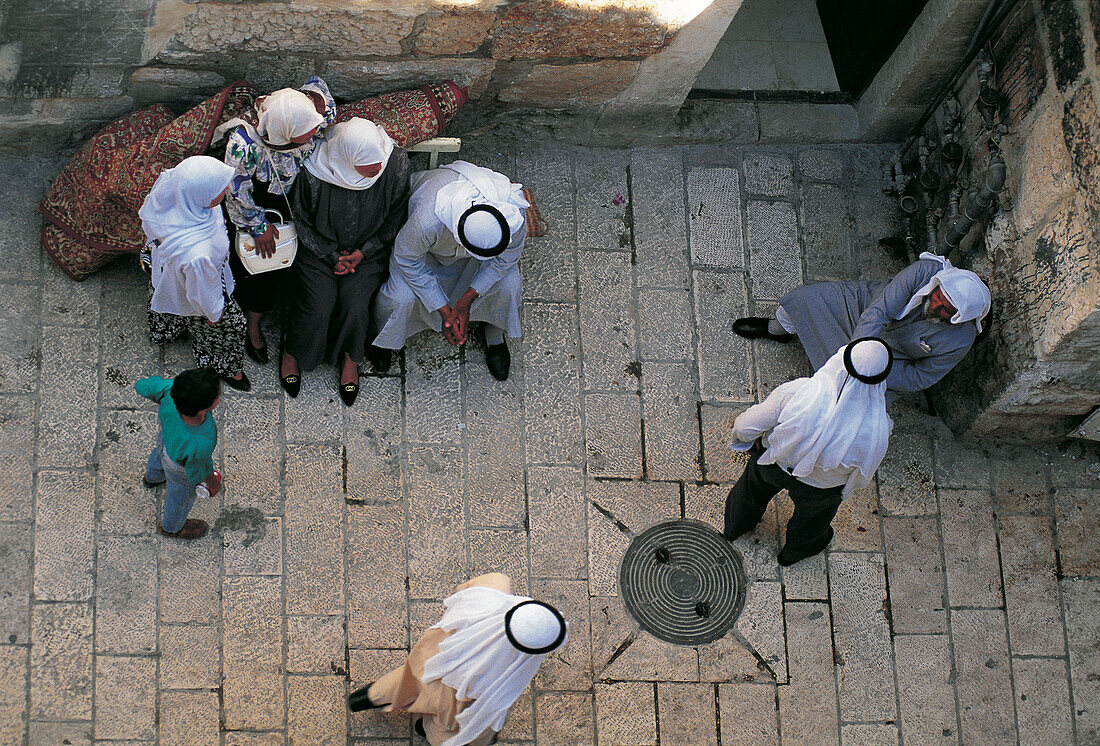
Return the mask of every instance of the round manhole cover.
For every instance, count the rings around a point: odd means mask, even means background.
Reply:
[[[620,586],[627,609],[643,629],[661,640],[684,645],[705,644],[723,637],[736,621],[744,605],[746,582],[741,559],[723,536],[708,524],[692,520],[679,520],[653,526],[636,537],[626,551],[620,571]]]

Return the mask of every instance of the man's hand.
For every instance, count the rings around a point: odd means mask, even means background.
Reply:
[[[456,302],[453,307],[445,306],[440,310],[443,317],[443,329],[445,337],[451,344],[458,345],[464,344],[466,340],[469,324],[470,305],[478,297],[478,293],[471,287]],[[445,308],[448,313],[443,313]]]
[[[338,260],[333,273],[339,276],[354,273],[359,264],[363,260],[363,255],[361,251],[357,249],[355,251],[342,255]]]
[[[267,258],[275,254],[276,250],[276,240],[279,236],[279,232],[270,222],[267,229],[262,235],[253,237],[257,251],[262,257]]]

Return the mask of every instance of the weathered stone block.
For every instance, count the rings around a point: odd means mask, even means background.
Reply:
[[[879,525],[879,506],[876,486],[873,481],[869,485],[853,491],[845,498],[832,523],[835,533],[831,546],[834,551],[880,551],[882,547]]]
[[[338,442],[344,430],[343,422],[347,408],[340,400],[330,377],[316,374],[304,375],[300,394],[297,398],[283,397],[285,442],[290,443],[313,443]]]
[[[156,694],[156,660],[151,657],[119,657],[99,655],[96,659],[95,705],[96,709],[96,735],[106,739],[126,739],[151,741],[155,738],[157,709]]]
[[[571,467],[548,467],[530,466],[528,470],[527,498],[528,502],[530,549],[529,556],[531,574],[536,577],[587,578],[587,545],[586,514],[583,477],[579,471]]]
[[[740,187],[740,175],[736,168],[692,168],[687,175],[688,218],[691,260],[693,264],[728,269],[736,269],[745,266],[744,243],[742,232],[742,213]]]
[[[242,508],[231,506],[221,511],[213,528],[221,537],[223,563],[227,575],[283,575],[283,535],[281,518],[266,518],[255,508]]]
[[[519,595],[529,595],[529,583],[527,562],[528,552],[527,532],[521,530],[499,529],[487,529],[483,530],[470,530],[469,535],[469,575],[473,577],[489,573],[502,573],[508,576],[512,583],[512,593]]]
[[[630,166],[630,188],[633,221],[632,230],[636,259],[637,286],[688,289],[690,285],[684,183],[683,153],[678,149],[639,148],[632,151]],[[643,350],[647,337],[643,331]],[[644,301],[642,307],[644,329]]]
[[[159,629],[159,646],[160,654],[159,689],[211,689],[219,686],[221,675],[219,661],[220,657],[221,635],[217,626],[185,626],[161,625]]]
[[[941,554],[936,518],[901,518],[885,517],[883,523],[888,573],[892,627],[895,633],[941,633],[947,631],[943,562]]]
[[[779,746],[778,720],[775,704],[776,693],[774,684],[733,683],[719,685],[718,690],[719,715],[721,724],[721,743],[725,746]]]
[[[344,618],[340,616],[288,616],[286,620],[287,624],[287,673],[309,674],[331,674],[343,671],[345,667],[345,650],[347,646],[344,629]]]
[[[833,672],[833,653],[828,609],[826,605],[818,603],[787,603],[785,607],[790,677],[790,685],[779,689],[779,712],[780,730],[786,740],[809,743],[824,741],[834,743],[839,741],[837,700]]]
[[[346,531],[348,580],[347,639],[350,647],[400,647],[406,644],[405,621],[406,616],[404,511],[399,506],[369,506],[349,505]]]
[[[223,586],[223,633],[222,652],[224,728],[228,730],[251,729],[280,729],[284,723],[284,669],[281,579],[264,577],[225,578]]]
[[[627,613],[625,607],[619,597],[591,597],[592,663],[594,678],[598,680],[655,681],[696,681],[699,677],[699,657],[696,649],[663,642],[640,630]]]
[[[103,537],[98,540],[96,571],[96,651],[138,655],[156,651],[157,585],[157,547],[155,539],[144,537],[111,538]]]
[[[586,158],[577,160],[575,167],[577,238],[577,247],[581,249],[601,249],[630,252],[631,240],[630,226],[626,223],[627,203],[629,192],[627,175],[630,153],[623,151],[591,151]]]
[[[92,726],[91,722],[65,723],[30,722],[29,742],[35,744],[41,743],[46,744],[72,744],[72,746],[92,746]]]
[[[1012,658],[1012,669],[1020,743],[1038,746],[1042,744],[1069,743],[1075,741],[1071,714],[1070,695],[1065,662],[1057,659],[1030,659]]]
[[[517,176],[524,185],[531,190],[535,204],[547,225],[547,235],[542,237],[528,237],[520,262],[525,299],[567,302],[575,302],[577,297],[576,241],[576,221],[574,213],[574,164],[571,151],[539,148],[523,151],[517,155]]]
[[[893,675],[891,636],[886,612],[887,600],[884,561],[880,554],[833,553],[828,558],[835,646],[841,718],[847,721],[868,721],[891,720],[896,717],[896,694]]]
[[[22,646],[5,646],[0,646],[0,739],[12,744],[23,743],[27,729],[27,709],[29,698],[27,690],[28,676],[28,649]]]
[[[533,597],[553,605],[570,623],[568,639],[564,646],[546,657],[535,679],[535,686],[541,689],[568,690],[581,690],[591,688],[593,679],[590,658],[590,643],[589,604],[587,585],[584,581],[531,579],[531,593]]]
[[[1046,517],[1000,517],[1000,548],[1009,635],[1014,655],[1033,655],[1060,656],[1066,654],[1062,636],[1050,633],[1061,625],[1058,603],[1058,573],[1054,551],[1051,519]]]
[[[813,149],[799,151],[798,158],[799,170],[803,178],[824,182],[837,183],[843,181],[849,167],[847,150],[822,148],[811,148]]]
[[[346,742],[347,731],[346,680],[342,677],[332,676],[287,676],[287,721],[288,741],[292,743],[329,744],[342,744]]]
[[[595,689],[596,713],[596,723],[601,744],[624,746],[656,746],[655,700],[653,686],[648,683],[617,682],[604,684],[597,683]]]
[[[679,517],[679,485],[668,483],[589,480],[586,485],[588,498],[589,582],[592,595],[612,596],[618,594],[618,576],[621,560],[633,536],[660,522]]]
[[[921,743],[949,745],[958,743],[955,697],[950,641],[947,635],[899,635],[894,638],[894,645],[900,707],[900,724],[905,737]]]
[[[633,57],[646,56],[662,49],[671,39],[668,28],[658,20],[653,7],[665,4],[645,1],[630,3],[627,8],[601,0],[588,0],[580,4],[558,4],[528,1],[512,6],[496,25],[491,54],[495,59],[529,59],[563,57]]]
[[[775,561],[777,541],[776,509],[773,501],[768,508],[756,528],[733,543],[734,548],[742,555],[744,569],[749,576],[755,579],[778,579],[778,566]],[[724,508],[729,490],[728,485],[696,484],[684,484],[684,518],[706,522],[719,532],[724,531]]]
[[[409,442],[459,444],[462,432],[462,400],[461,349],[447,343],[440,334],[427,332],[414,337],[406,346],[406,378],[405,383],[406,437]]]
[[[281,463],[282,450],[284,446],[279,401],[251,396],[246,400],[235,399],[225,402],[221,420],[219,436],[223,451],[224,500],[228,506],[234,504],[243,508],[254,507],[266,515],[282,514]],[[356,444],[349,437],[347,441],[349,453]]]
[[[1054,491],[1057,520],[1057,529],[1060,565],[1062,573],[1069,575],[1094,576],[1100,574],[1100,554],[1094,541],[1095,515],[1091,506],[1097,493],[1095,489],[1070,489],[1064,488]]]
[[[658,682],[657,687],[657,701],[661,743],[689,743],[704,746],[711,744],[717,745],[717,729],[715,719],[715,699],[713,686],[708,684],[674,683]]]
[[[851,221],[847,207],[848,191],[841,187],[821,184],[803,184],[801,192],[801,221],[808,279],[816,281],[848,280],[855,279],[855,266],[852,260],[851,233]]]
[[[160,738],[159,743],[165,746],[184,746],[195,743],[216,743],[219,737],[219,702],[217,692],[211,691],[161,691],[158,711]]]
[[[750,151],[743,157],[742,166],[745,176],[745,188],[747,193],[769,197],[790,197],[794,189],[793,166],[790,157],[781,154],[756,151]]]
[[[324,79],[335,95],[354,100],[392,91],[413,89],[425,84],[450,79],[469,90],[470,96],[475,99],[480,98],[488,85],[495,65],[491,60],[468,58],[416,60],[374,60],[367,62],[355,60],[330,60],[324,64]]]
[[[354,691],[373,682],[386,673],[403,665],[406,655],[405,650],[379,650],[350,648],[348,652],[349,664],[349,692]],[[398,738],[407,740],[409,736],[410,724],[406,718],[396,717],[375,709],[356,713],[349,712],[347,718],[348,736],[355,738]],[[390,743],[392,742],[370,741],[366,743]]]
[[[345,420],[344,442],[347,465],[347,497],[373,502],[401,500],[402,416],[401,382],[399,378],[371,378],[361,378],[359,398],[365,405],[351,410]]]
[[[228,83],[223,76],[213,71],[171,67],[152,66],[139,68],[130,74],[128,92],[137,99],[145,101],[156,101],[189,98],[202,94],[212,94],[222,89]]]
[[[959,710],[961,726],[960,742],[987,743],[1016,741],[1016,736],[1004,614],[999,610],[954,610],[951,626]]]
[[[55,326],[67,325],[85,327],[94,327],[99,323],[101,290],[101,278],[97,276],[91,277],[79,283],[75,283],[50,262],[45,265],[42,289],[42,321],[44,325]],[[26,310],[33,308],[33,299],[29,299],[25,304],[13,298],[12,309]]]
[[[588,473],[594,476],[629,478],[640,478],[642,473],[641,419],[639,396],[635,393],[616,394],[588,394],[585,398],[585,430]]]
[[[525,526],[526,506],[524,494],[524,447],[522,439],[515,436],[523,430],[523,367],[514,365],[507,381],[496,381],[481,360],[471,361],[468,357],[466,366],[465,441],[468,463],[466,488],[469,525],[519,528]],[[508,344],[514,359],[523,358],[522,342],[514,340]],[[472,354],[480,358],[481,351]]]
[[[638,380],[633,367],[637,360],[636,339],[636,313],[631,278],[632,269],[629,256],[622,253],[582,251],[579,257],[579,292],[580,336],[585,388],[589,390],[637,391]]]
[[[732,482],[739,478],[748,460],[747,453],[730,450],[729,445],[732,439],[731,429],[736,416],[751,405],[745,404],[719,407],[704,403],[700,408],[705,474],[707,480],[717,482]]]
[[[580,463],[581,437],[580,372],[576,309],[556,304],[529,304],[524,304],[523,315],[525,332],[524,387],[525,443],[528,463]]]
[[[97,384],[93,376],[72,376],[73,367],[90,369],[97,366],[99,359],[97,346],[86,330],[61,327],[42,327],[41,376],[50,384],[43,387],[39,397],[37,451],[38,467],[82,467],[92,462],[96,431]]]
[[[32,568],[34,545],[33,525],[28,524],[2,523],[0,527],[0,639],[12,644],[29,642],[31,631],[29,625],[33,579]]]
[[[420,56],[439,56],[469,54],[477,51],[488,38],[496,16],[491,10],[470,9],[462,8],[439,13],[429,13],[420,17],[421,29],[414,39],[414,53]]]
[[[1071,159],[1062,126],[1062,117],[1056,106],[1043,107],[1042,113],[1028,129],[1026,140],[1022,143],[1018,169],[1010,169],[1009,173],[1019,178],[1012,190],[1016,198],[1013,208],[1013,218],[1020,234],[1026,234],[1044,220],[1051,209],[1070,196],[1074,188]]]
[[[0,458],[4,464],[4,469],[0,471],[0,519],[7,521],[25,521],[33,518],[33,492],[32,488],[33,472],[35,420],[35,406],[32,400],[16,397],[1,397],[0,402]]]
[[[414,447],[409,452],[408,532],[419,539],[408,545],[410,594],[412,598],[443,598],[450,594],[455,586],[467,578],[466,547],[467,542],[463,493],[464,461],[461,449],[450,447]]]
[[[38,476],[35,527],[35,596],[37,600],[66,601],[82,601],[91,599],[93,588],[93,546],[95,497],[93,477],[89,470],[72,472],[40,472]]]
[[[141,482],[148,456],[156,442],[159,425],[155,411],[117,411],[107,410],[102,412],[101,438],[96,448],[98,456],[98,468],[96,476],[97,503],[96,510],[97,530],[103,533],[139,535],[146,534],[158,524],[158,491],[146,489]]]
[[[217,553],[206,540],[189,543],[166,539],[160,544],[159,555],[160,576],[159,605],[159,623],[193,623],[210,624],[216,621],[220,612],[220,563]]]
[[[32,611],[31,624],[30,683],[30,715],[32,719],[90,720],[92,715],[93,681],[92,671],[93,657],[93,610],[89,604],[36,604]]]
[[[698,331],[698,353],[701,399],[722,401],[752,401],[751,371],[748,340],[735,335],[732,330],[732,322],[746,313],[746,293],[744,275],[695,270],[694,277],[696,326]]]
[[[1097,620],[1100,615],[1100,582],[1094,579],[1070,578],[1061,582],[1065,619],[1065,626],[1069,649],[1069,659],[1078,739],[1085,742],[1100,739],[1100,653],[1095,644]]]
[[[1041,455],[1032,450],[1014,449],[1001,451],[996,454],[999,458],[993,463],[994,496],[998,514],[1013,513],[1042,514],[1050,515],[1052,503],[1047,478],[1047,470]]]
[[[285,560],[286,576],[286,613],[291,614],[342,614],[344,610],[344,540],[342,526],[344,507],[342,484],[342,460],[338,449],[331,446],[288,446],[286,456],[286,494],[285,515],[286,541]]]
[[[518,103],[550,108],[578,109],[603,104],[621,94],[633,79],[639,63],[635,61],[603,60],[597,62],[566,65],[534,65],[523,79],[504,88],[498,95],[499,100],[511,103]]]
[[[549,691],[537,693],[535,699],[535,743],[594,743],[595,737],[593,714],[593,695],[586,692],[564,692]]]
[[[670,330],[689,330],[693,327],[692,309],[690,292],[686,290],[638,289],[638,319],[640,343],[640,353],[643,360],[680,360],[691,361],[694,355],[690,335],[686,333],[670,333]]]
[[[932,471],[932,457],[931,440],[925,435],[898,432],[891,437],[888,451],[882,461],[877,473],[880,503],[885,514],[911,516],[932,515],[937,512]]]
[[[692,371],[687,364],[673,363],[647,363],[643,364],[643,414],[645,422],[645,442],[647,474],[650,479],[697,481],[702,478],[697,399]]]
[[[798,238],[797,216],[794,205],[784,202],[749,201],[746,207],[746,239],[750,254],[750,273],[753,297],[759,299],[777,299],[802,284],[801,254]]]
[[[1001,570],[991,500],[989,494],[983,490],[940,490],[941,528],[944,548],[948,599],[951,606],[998,607],[1002,604],[1001,585]]]

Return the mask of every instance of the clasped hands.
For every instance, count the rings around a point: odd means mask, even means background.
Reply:
[[[334,270],[334,274],[340,276],[354,273],[359,264],[363,258],[361,250],[357,249],[351,252],[342,254],[338,259]]]
[[[476,291],[470,288],[452,305],[445,305],[439,309],[442,320],[442,329],[445,339],[451,344],[457,346],[465,344],[469,325],[470,304],[479,296]]]

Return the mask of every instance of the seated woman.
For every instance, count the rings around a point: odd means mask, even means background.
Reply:
[[[229,241],[222,213],[218,207],[228,190],[233,173],[231,168],[211,156],[192,156],[160,175],[139,211],[142,225],[152,247],[149,321],[152,341],[157,344],[164,344],[187,332],[190,338],[197,367],[211,367],[232,387],[246,392],[252,386],[243,371],[242,345],[246,322],[241,309],[233,299],[234,281],[228,265]]]
[[[313,75],[300,89],[282,89],[257,100],[254,113],[255,126],[243,119],[233,120],[222,127],[230,132],[225,152],[225,161],[235,172],[225,204],[231,221],[237,231],[247,231],[253,236],[259,253],[265,257],[275,253],[277,230],[266,220],[265,209],[276,209],[289,220],[287,201],[303,160],[310,154],[320,141],[321,134],[336,118],[336,106],[325,82]],[[252,275],[247,272],[234,251],[230,261],[237,284],[236,298],[248,316],[246,350],[252,359],[261,364],[268,362],[266,344],[260,326],[262,316],[275,304],[291,268]]]
[[[291,397],[297,396],[301,383],[300,370],[310,371],[324,360],[340,366],[339,389],[342,400],[350,407],[358,393],[358,368],[372,329],[370,303],[384,276],[395,237],[406,216],[409,185],[409,160],[404,150],[397,148],[384,129],[369,120],[354,118],[331,127],[325,139],[304,163],[305,169],[291,197],[300,245],[293,269],[296,282],[280,369],[280,383]]]

